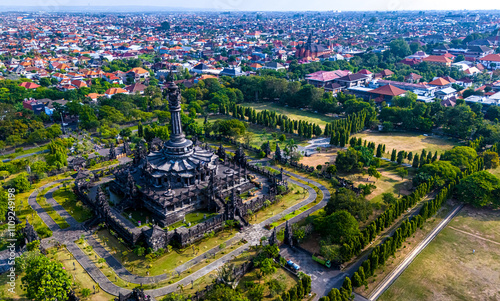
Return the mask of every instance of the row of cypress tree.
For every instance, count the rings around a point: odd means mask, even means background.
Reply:
[[[384,265],[389,256],[394,255],[397,249],[401,248],[403,243],[408,237],[412,236],[417,229],[422,227],[423,223],[429,218],[436,214],[443,204],[452,194],[455,186],[459,183],[460,179],[477,171],[484,169],[484,162],[482,158],[478,158],[468,169],[460,173],[455,180],[439,191],[434,199],[425,202],[420,209],[418,214],[413,216],[401,224],[391,237],[387,239],[382,243],[373,249],[367,259],[363,262],[358,271],[353,274],[353,279],[352,283],[355,288],[367,284],[366,279],[374,274],[378,267]],[[430,188],[432,183],[428,183]]]

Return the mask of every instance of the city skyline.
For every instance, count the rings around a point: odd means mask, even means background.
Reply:
[[[66,8],[71,8],[78,7],[82,9],[88,7],[98,11],[100,7],[105,11],[112,9],[125,10],[134,9],[137,11],[146,11],[155,8],[163,10],[229,11],[350,11],[379,11],[434,10],[496,10],[500,7],[495,6],[495,2],[486,0],[472,2],[464,0],[435,2],[430,0],[426,0],[415,2],[404,0],[370,1],[364,0],[358,0],[346,2],[314,0],[305,2],[301,1],[265,1],[259,0],[250,2],[239,0],[218,0],[214,1],[196,0],[182,3],[169,1],[163,2],[155,0],[148,0],[142,1],[139,7],[134,0],[109,0],[105,1],[93,0],[25,0],[20,5],[18,1],[10,0],[6,0],[0,8],[4,10],[14,9],[39,8],[40,10],[51,11],[55,10],[62,11]]]

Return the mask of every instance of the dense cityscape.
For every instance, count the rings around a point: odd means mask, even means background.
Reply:
[[[463,300],[499,300],[500,185],[500,14],[498,10],[410,11],[307,11],[281,12],[164,10],[137,12],[76,12],[2,9],[0,19],[0,300],[232,301]]]

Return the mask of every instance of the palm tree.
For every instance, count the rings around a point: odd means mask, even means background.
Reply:
[[[181,293],[185,292],[184,291],[184,285],[182,284],[178,284],[177,288],[181,290]]]

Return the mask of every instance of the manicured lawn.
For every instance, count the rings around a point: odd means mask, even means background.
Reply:
[[[70,176],[72,174],[70,172],[60,175],[46,178],[37,183],[33,184],[31,190],[24,192],[16,194],[16,214],[19,219],[23,222],[28,218],[30,223],[32,224],[39,235],[42,239],[51,235],[51,234],[49,229],[34,210],[29,206],[28,202],[28,198],[31,193],[36,189],[56,180],[62,179]],[[39,198],[44,194],[38,193]]]
[[[406,133],[392,132],[386,133],[371,131],[364,131],[353,136],[378,144],[386,144],[386,153],[384,157],[390,157],[390,153],[394,148],[398,151],[402,150],[419,154],[424,149],[433,153],[436,151],[440,154],[459,144],[456,140],[434,136],[426,136],[416,133]]]
[[[82,204],[82,202],[77,200],[76,196],[73,192],[71,187],[61,188],[53,192],[53,197],[59,204],[63,206],[66,211],[74,218],[79,222],[83,222],[93,216],[92,211],[88,208]]]
[[[307,191],[296,185],[289,184],[290,192],[282,197],[280,201],[278,201],[271,205],[262,209],[254,214],[250,221],[253,224],[257,224],[273,216],[278,214],[288,208],[304,200],[309,195]]]
[[[185,224],[183,221],[179,221],[173,224],[168,227],[169,231],[179,227],[184,226],[188,228],[192,227],[211,218],[212,217],[218,215],[218,213],[216,212],[212,212],[201,210],[197,210],[199,211],[192,212],[185,215]],[[188,223],[191,223],[189,227]]]
[[[230,233],[229,231],[224,231],[216,233],[214,237],[204,239],[185,249],[177,250],[173,250],[169,253],[166,253],[153,262],[149,262],[143,257],[139,257],[113,236],[106,230],[101,230],[97,232],[98,237],[97,238],[103,246],[106,240],[106,247],[116,259],[120,261],[129,271],[142,276],[146,276],[146,272],[149,270],[151,276],[163,274],[167,272],[173,272],[176,267],[226,241],[234,236],[235,230]],[[123,257],[123,251],[127,251],[127,255]]]
[[[37,197],[37,202],[62,230],[69,227],[69,225],[64,218],[59,215],[54,209],[47,201],[45,197],[46,194],[54,185],[51,186],[46,188],[40,192]]]
[[[100,270],[106,277],[116,285],[122,287],[126,287],[131,289],[140,285],[129,283],[117,276],[115,272],[105,261],[100,263],[99,262],[100,257],[97,254],[92,248],[92,247],[88,245],[86,241],[80,242],[82,241],[77,241],[76,243],[78,246],[88,257]]]
[[[498,287],[500,264],[500,245],[477,238],[471,235],[476,235],[500,243],[500,213],[496,210],[471,209],[466,207],[450,223],[422,252],[392,285],[379,299],[383,301],[398,300],[500,300],[500,294]],[[454,229],[465,231],[470,234],[460,232]]]
[[[24,150],[19,152],[15,152],[7,155],[2,155],[1,154],[0,159],[9,159],[7,158],[13,159],[19,156],[28,154],[32,154],[37,152],[42,151],[47,149],[47,146],[39,146],[41,147],[37,147]]]
[[[332,122],[337,118],[330,117],[319,113],[315,113],[308,111],[301,111],[303,110],[283,106],[279,104],[267,102],[268,103],[257,103],[253,102],[251,103],[243,103],[240,105],[247,107],[251,107],[258,111],[268,110],[277,112],[277,113],[285,115],[294,120],[300,120],[315,123],[319,125],[323,128],[328,122]]]
[[[113,160],[100,162],[89,168],[87,169],[90,170],[94,170],[101,169],[101,168],[110,166],[116,164],[117,164],[120,162],[116,159]]]
[[[111,295],[102,290],[103,289],[96,290],[96,294],[92,294],[88,297],[86,299],[82,297],[81,293],[84,288],[90,289],[93,293],[93,286],[98,287],[97,283],[96,283],[77,261],[73,259],[73,258],[69,252],[66,248],[62,248],[52,253],[48,256],[62,263],[63,265],[71,276],[71,277],[75,279],[76,289],[75,289],[77,296],[84,300],[101,301],[105,301],[114,300],[114,296]],[[101,271],[106,272],[105,269]]]

